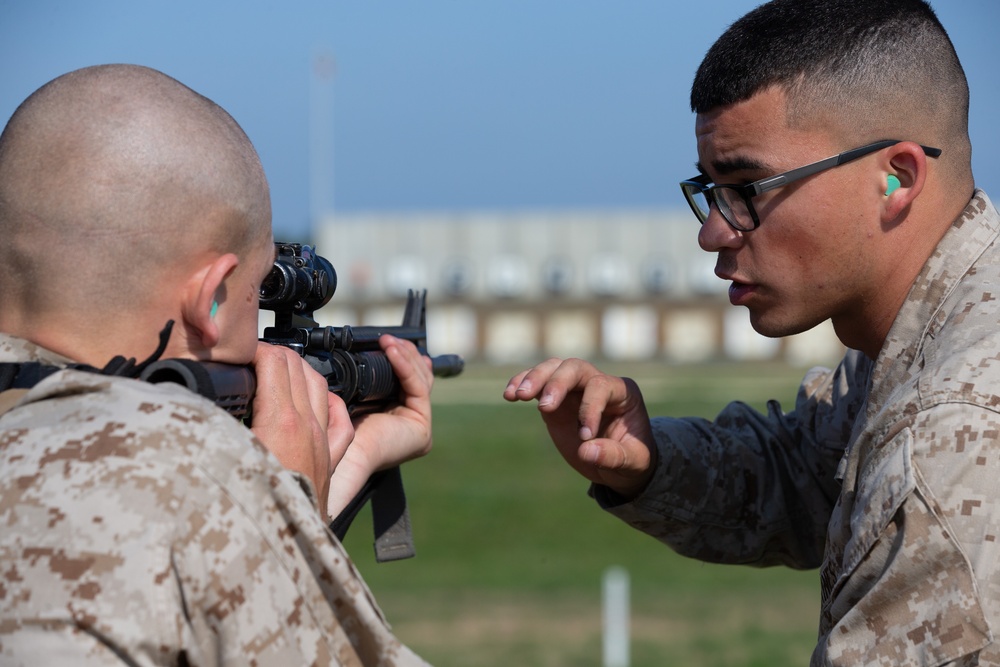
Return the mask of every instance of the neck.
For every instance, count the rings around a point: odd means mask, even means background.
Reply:
[[[893,325],[917,278],[944,236],[968,203],[967,199],[949,204],[925,196],[921,201],[914,201],[906,218],[891,227],[878,239],[884,249],[879,256],[879,269],[868,293],[861,296],[851,312],[831,319],[838,337],[847,347],[860,350],[873,361],[877,358]]]
[[[53,320],[40,317],[18,318],[8,316],[0,320],[0,331],[22,338],[79,363],[101,368],[116,356],[136,359],[139,363],[156,353],[160,345],[162,332],[171,318],[165,317],[157,323],[151,320],[145,324],[140,324],[132,317],[127,325],[117,321],[110,321],[104,326],[89,319],[85,322],[64,318]],[[170,338],[170,344],[162,357],[185,356],[177,344],[179,326],[175,323]]]

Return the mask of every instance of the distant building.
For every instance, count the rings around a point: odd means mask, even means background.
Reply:
[[[428,338],[431,353],[457,352],[469,359],[498,363],[525,363],[552,356],[620,360],[664,359],[679,362],[714,360],[783,359],[799,364],[828,363],[843,351],[828,324],[798,336],[778,340],[761,337],[751,329],[745,309],[730,306],[726,294],[728,285],[714,275],[715,257],[697,247],[697,224],[689,213],[672,211],[588,211],[584,212],[450,213],[338,215],[319,221],[315,235],[317,251],[332,261],[338,275],[338,288],[330,304],[317,314],[322,324],[399,324],[407,289],[428,289]]]

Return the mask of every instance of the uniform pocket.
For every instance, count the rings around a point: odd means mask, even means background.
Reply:
[[[905,430],[894,440],[874,453],[861,466],[849,523],[850,533],[844,545],[841,569],[844,577],[852,571],[876,543],[905,500],[917,488],[911,456],[913,442],[910,430]]]
[[[913,436],[907,429],[860,465],[856,491],[844,503],[841,525],[850,528],[831,535],[823,581],[836,581],[825,595],[817,664],[941,664],[978,651],[990,642],[991,634],[982,610],[971,566],[949,528],[924,491],[923,482],[912,461]],[[838,567],[838,535],[843,546]]]

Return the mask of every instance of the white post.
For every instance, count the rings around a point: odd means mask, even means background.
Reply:
[[[629,576],[626,570],[620,567],[610,567],[603,573],[603,667],[629,667],[630,659],[630,623]]]

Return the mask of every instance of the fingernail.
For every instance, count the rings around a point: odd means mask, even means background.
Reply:
[[[593,439],[593,433],[589,427],[584,426],[580,428],[579,435],[582,440],[587,441]]]
[[[552,404],[553,398],[551,394],[546,393],[541,396],[538,401],[538,406],[543,407]]]
[[[588,463],[597,463],[598,459],[599,459],[600,449],[596,444],[590,443],[586,443],[580,448],[579,453],[581,460]]]

